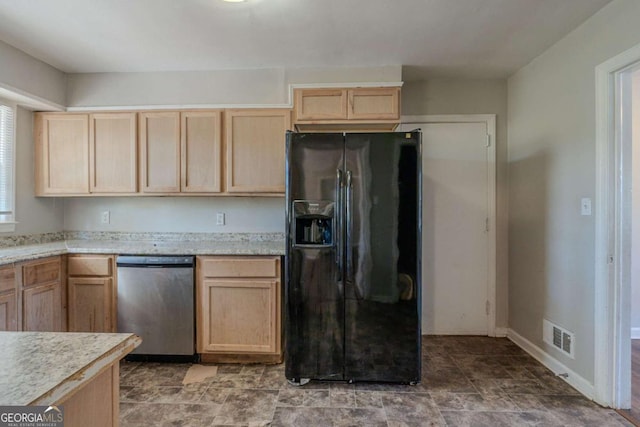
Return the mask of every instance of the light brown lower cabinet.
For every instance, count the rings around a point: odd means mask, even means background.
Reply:
[[[97,427],[117,427],[119,424],[119,364],[116,362],[101,373],[74,394],[57,404],[64,406],[64,423],[65,427],[84,427],[89,425]]]
[[[64,311],[62,300],[62,267],[60,255],[17,264],[21,275],[20,289],[22,298],[22,331],[57,332],[63,331],[62,319]]]
[[[0,331],[17,331],[17,296],[15,292],[8,292],[0,295]]]
[[[9,265],[0,268],[0,331],[18,331],[18,325],[17,310],[18,306],[18,296],[16,288],[16,279],[15,270],[13,265]]]
[[[68,297],[68,328],[70,332],[116,332],[116,291],[114,269],[114,255],[69,255],[67,259],[68,283],[67,293]]]
[[[115,323],[112,315],[113,295],[113,280],[110,278],[68,278],[68,326],[70,332],[114,332]]]
[[[32,287],[23,290],[23,331],[40,331],[57,332],[62,331],[61,325],[60,302],[60,283],[51,283],[45,285]]]
[[[197,319],[196,323],[197,335],[197,350],[204,362],[253,362],[280,363],[282,358],[281,285],[281,259],[276,256],[212,256],[197,258]]]

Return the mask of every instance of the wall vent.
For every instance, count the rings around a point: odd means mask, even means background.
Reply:
[[[543,318],[543,341],[561,351],[571,358],[574,358],[575,336],[573,333]]]

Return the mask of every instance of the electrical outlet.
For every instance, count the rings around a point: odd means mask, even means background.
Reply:
[[[101,214],[101,223],[104,224],[109,224],[110,222],[110,211],[103,211]]]
[[[225,225],[225,214],[220,212],[216,214],[216,225]]]

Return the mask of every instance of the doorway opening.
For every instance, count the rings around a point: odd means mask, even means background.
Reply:
[[[640,415],[640,370],[637,374],[637,386],[632,388],[632,336],[637,335],[640,339],[640,305],[632,302],[640,298],[640,70],[640,44],[598,66],[596,70],[596,187],[595,308],[595,335],[594,398],[598,403],[618,409],[632,409],[632,391],[638,394],[636,415]],[[634,282],[638,284],[634,293]]]
[[[631,389],[630,407],[628,414],[636,423],[640,423],[640,64],[636,64],[630,69],[620,74],[620,82],[621,110],[619,127],[623,145],[631,145],[625,152],[630,152],[631,159],[625,163],[629,168],[630,188],[630,212],[629,217],[630,245],[629,274],[630,299],[631,367],[630,385]]]

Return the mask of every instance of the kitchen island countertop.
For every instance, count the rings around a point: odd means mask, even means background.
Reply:
[[[117,362],[141,343],[141,339],[134,334],[116,333],[23,332],[0,332],[0,405],[22,406],[27,405],[56,405],[63,401],[81,387],[88,383],[105,369]]]

